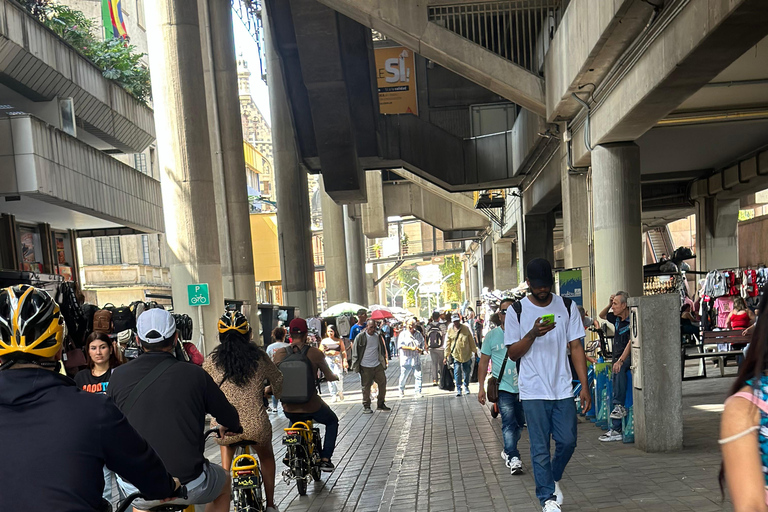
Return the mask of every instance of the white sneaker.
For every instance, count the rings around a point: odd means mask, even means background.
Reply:
[[[562,506],[564,497],[559,481],[555,481],[555,489],[554,493],[556,497],[556,502],[558,506]]]
[[[560,512],[561,510],[561,506],[554,500],[551,499],[546,502],[542,508],[542,512]]]
[[[504,450],[501,451],[501,456],[504,461],[506,467],[509,468],[509,459],[510,459]]]
[[[609,429],[606,433],[599,437],[599,441],[604,442],[609,442],[622,441],[623,437],[622,433],[612,429]]]
[[[331,403],[336,403],[338,401],[338,397],[334,395],[331,399]]]
[[[613,410],[610,414],[610,418],[613,419],[619,420],[624,418],[627,414],[626,408],[621,405],[616,405]]]
[[[517,457],[510,457],[507,465],[510,470],[510,475],[516,475],[523,474],[524,470],[522,461]]]
[[[398,393],[398,394],[400,398],[404,398],[405,394],[403,390],[400,390]]]

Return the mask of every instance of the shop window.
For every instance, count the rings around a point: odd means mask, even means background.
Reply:
[[[142,249],[143,263],[146,265],[150,265],[150,255],[149,246],[148,235],[141,235],[142,245]]]
[[[108,265],[121,264],[122,262],[120,247],[120,241],[119,237],[95,237],[96,256],[97,264],[102,265]]]

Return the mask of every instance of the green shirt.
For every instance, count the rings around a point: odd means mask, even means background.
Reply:
[[[492,374],[498,378],[507,352],[507,347],[504,343],[504,333],[501,327],[496,327],[487,334],[483,341],[481,353],[491,358],[492,366]],[[513,360],[508,359],[504,368],[504,375],[500,382],[499,390],[514,393],[519,393],[518,382],[518,377],[516,369],[516,364]]]

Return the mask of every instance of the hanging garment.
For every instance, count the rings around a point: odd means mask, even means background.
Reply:
[[[727,319],[733,308],[733,298],[729,297],[720,297],[715,299],[714,306],[717,311],[717,327],[722,329],[726,328]]]

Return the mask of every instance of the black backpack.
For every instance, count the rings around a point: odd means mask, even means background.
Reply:
[[[307,356],[310,346],[305,346],[298,352],[294,352],[292,346],[285,348],[287,355],[279,364],[278,366],[283,375],[283,387],[281,401],[288,404],[299,404],[306,403],[317,394],[316,379],[316,375],[311,362]]]
[[[133,312],[129,306],[121,305],[123,306],[112,308],[112,314],[113,332],[118,333],[127,330],[134,330],[136,327],[136,319]]]
[[[430,324],[427,333],[427,338],[428,348],[432,349],[436,349],[441,347],[443,343],[443,333],[439,326],[434,324]]]
[[[93,323],[94,313],[99,310],[98,306],[91,304],[86,303],[86,304],[81,305],[86,324],[86,331],[89,335],[93,330]]]

